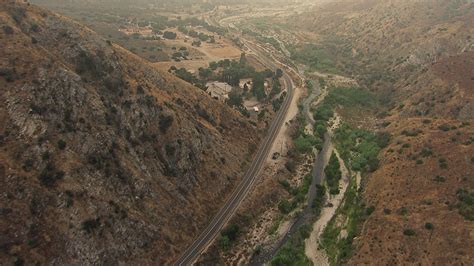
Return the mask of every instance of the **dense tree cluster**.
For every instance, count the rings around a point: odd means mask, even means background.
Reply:
[[[330,160],[324,171],[325,173],[326,181],[328,185],[330,194],[339,194],[339,182],[342,176],[342,173],[340,169],[340,164],[338,159],[335,153],[333,153],[330,158]]]

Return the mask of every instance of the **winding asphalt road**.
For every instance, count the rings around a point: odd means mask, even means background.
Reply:
[[[186,250],[175,263],[175,265],[192,265],[206,248],[211,244],[234,214],[253,186],[268,157],[274,142],[279,131],[284,125],[285,118],[292,101],[294,94],[294,84],[289,74],[285,71],[283,75],[284,85],[287,91],[287,95],[279,111],[270,126],[267,135],[261,144],[249,168],[243,178],[241,182],[230,197],[225,204],[214,217],[208,226]],[[265,66],[276,71],[277,65],[258,49],[250,43],[246,46],[254,52]]]

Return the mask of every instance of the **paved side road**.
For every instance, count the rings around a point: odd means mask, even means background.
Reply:
[[[329,160],[329,157],[332,151],[331,139],[330,134],[326,133],[324,139],[323,147],[317,156],[312,172],[313,178],[308,195],[307,205],[297,218],[291,224],[289,229],[284,236],[271,246],[265,247],[263,251],[258,255],[254,256],[251,260],[250,265],[255,266],[264,264],[270,261],[277,253],[282,246],[304,225],[312,221],[314,214],[312,208],[312,203],[317,195],[316,190],[316,185],[322,184],[324,177],[324,169]]]
[[[254,184],[269,155],[272,146],[279,131],[284,125],[284,121],[294,95],[294,85],[292,80],[288,73],[284,72],[283,78],[285,87],[287,91],[287,96],[284,101],[280,110],[271,124],[268,131],[267,135],[261,144],[252,162],[250,167],[244,176],[241,182],[223,207],[219,211],[211,221],[209,225],[185,251],[175,263],[175,265],[190,265],[194,263],[201,254],[214,240],[236,211]],[[276,70],[277,66],[275,63],[260,51],[255,51],[255,53],[266,66],[271,69]]]

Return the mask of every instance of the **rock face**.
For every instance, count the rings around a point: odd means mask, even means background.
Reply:
[[[0,0],[0,187],[0,264],[8,264],[12,262],[69,264],[128,263],[169,264],[192,240],[221,205],[240,179],[251,148],[258,143],[259,135],[255,128],[236,112],[207,96],[198,89],[165,73],[160,73],[142,60],[72,21],[33,6],[13,1]]]

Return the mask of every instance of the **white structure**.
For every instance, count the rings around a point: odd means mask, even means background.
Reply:
[[[232,88],[233,87],[228,84],[223,82],[219,82],[215,81],[216,82],[209,82],[206,84],[207,88],[207,91],[211,97],[219,100],[223,102],[229,99],[229,93],[231,92]]]

